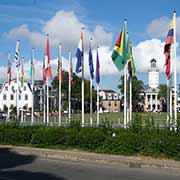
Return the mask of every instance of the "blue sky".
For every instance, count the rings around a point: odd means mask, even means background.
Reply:
[[[56,70],[57,45],[61,40],[64,46],[63,52],[64,60],[64,68],[67,69],[67,64],[68,50],[70,49],[75,53],[79,37],[79,31],[81,26],[86,26],[85,33],[87,41],[86,52],[88,49],[88,40],[90,36],[94,36],[94,47],[99,44],[101,48],[100,53],[101,69],[102,73],[100,86],[103,88],[108,88],[117,89],[121,73],[118,73],[111,61],[110,56],[112,49],[116,39],[119,34],[124,18],[128,20],[127,27],[133,45],[133,49],[138,78],[143,80],[146,85],[147,83],[147,71],[149,67],[149,62],[151,58],[156,58],[158,62],[158,67],[162,73],[160,77],[161,83],[165,83],[165,76],[163,72],[164,57],[163,54],[163,44],[168,28],[169,22],[172,17],[172,12],[180,7],[180,2],[177,0],[153,0],[149,1],[139,0],[134,1],[130,0],[123,1],[119,0],[115,0],[111,1],[107,0],[53,0],[26,0],[0,0],[0,37],[1,41],[0,46],[0,72],[5,73],[7,61],[7,53],[10,49],[13,58],[14,55],[16,40],[20,38],[20,55],[25,57],[26,61],[26,66],[27,80],[28,78],[28,63],[30,56],[31,48],[35,46],[35,54],[37,61],[36,66],[38,70],[36,74],[36,78],[41,78],[41,74],[39,70],[45,50],[45,34],[50,33],[51,53],[51,58],[53,63],[54,73]],[[179,41],[180,35],[180,30],[178,29],[180,22],[179,14],[177,11],[177,41]],[[5,78],[4,75],[0,79],[2,82]],[[86,77],[88,78],[88,71],[87,69]],[[76,60],[74,58],[74,65]]]

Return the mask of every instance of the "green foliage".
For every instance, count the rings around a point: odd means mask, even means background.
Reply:
[[[138,102],[143,102],[143,98],[142,100],[141,97],[138,95],[142,92],[143,88],[143,81],[139,80],[138,79],[136,76],[133,76],[132,79],[132,101],[133,111],[138,111],[139,108],[137,106]],[[124,76],[121,76],[120,82],[122,83],[117,87],[120,89],[121,94],[124,94]],[[127,86],[129,86],[130,82],[130,79],[128,79],[128,81]],[[128,87],[126,88],[129,89],[129,87]],[[128,93],[129,95],[129,92]]]
[[[125,155],[143,155],[157,157],[161,157],[172,158],[180,160],[180,133],[166,129],[156,129],[151,126],[151,128],[146,127],[144,128],[141,127],[142,119],[140,115],[136,115],[135,120],[130,128],[126,129],[120,128],[113,128],[109,126],[93,127],[86,127],[82,128],[79,123],[72,124],[68,127],[22,127],[14,125],[0,125],[0,144],[25,145],[38,147],[53,148],[58,148],[65,149],[74,148],[94,152],[114,154]]]

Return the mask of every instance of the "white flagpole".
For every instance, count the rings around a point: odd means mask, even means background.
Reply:
[[[129,120],[129,124],[131,124],[132,118],[132,78],[130,75],[130,95],[129,99],[130,97],[129,104],[129,117],[130,115]]]
[[[127,83],[126,85],[127,79],[126,73],[127,69],[127,63],[124,68],[124,126],[126,129],[127,117],[127,94],[126,90],[127,92],[127,86],[126,88]]]
[[[174,28],[174,43],[173,48],[174,54],[173,58],[174,56],[174,125],[176,129],[177,123],[177,72],[176,67],[177,65],[176,60],[177,62],[176,57],[176,11],[173,12]]]
[[[21,87],[22,89],[21,89],[21,123],[23,123],[23,105],[24,105],[24,93],[23,93],[24,89],[23,89],[24,88],[24,79],[23,79],[23,82],[21,82]],[[20,66],[21,65],[21,69],[20,69],[22,74],[22,70],[24,71],[22,68],[25,66],[23,65],[24,64],[24,57],[22,58]],[[24,78],[24,77],[23,78]]]
[[[93,115],[92,104],[92,79],[90,76],[90,126],[92,126],[93,120],[92,113]]]
[[[8,116],[7,116],[7,120],[9,121],[10,119],[9,119],[10,118],[10,84],[9,84],[9,79],[10,77],[9,77],[11,73],[10,71],[8,75],[8,96],[9,96],[9,100],[8,100]],[[11,54],[10,51],[8,52],[8,66],[10,65],[11,66],[11,63],[10,62],[11,60],[10,58],[11,58]],[[9,64],[10,63],[10,64]],[[9,68],[9,67],[8,67]],[[10,68],[11,68],[11,67]],[[11,70],[10,70],[11,71]],[[8,98],[7,99],[8,99]]]
[[[92,120],[93,122],[92,118],[93,120],[92,113],[93,115],[92,104],[92,82],[91,73],[90,75],[90,124],[92,127]],[[92,42],[92,38],[90,38],[90,47],[91,49]]]
[[[16,92],[16,101],[17,115],[17,119],[19,116],[19,42],[20,42],[18,39],[16,46],[16,55],[17,59],[15,60],[17,60],[16,64],[17,68],[17,80],[16,81],[17,85],[16,89],[17,87]]]
[[[82,38],[83,36],[82,41],[82,46],[83,46],[82,49],[83,53],[82,60],[82,127],[84,127],[84,44],[83,44],[84,42],[83,43],[84,37],[84,28],[82,28],[82,36],[83,34]]]
[[[45,125],[46,121],[46,114],[45,110],[46,110],[45,102],[46,92],[46,87],[44,83],[43,88],[44,88],[43,97],[43,122]]]
[[[32,68],[31,66],[32,70],[32,75],[31,79],[32,89],[32,104],[31,119],[31,124],[35,123],[34,122],[34,47],[32,50],[32,61],[31,59],[32,63],[31,61],[32,65],[31,63]]]
[[[97,125],[98,127],[100,122],[99,121],[99,84],[97,82]]]
[[[62,107],[61,103],[62,99],[61,90],[62,92],[61,87],[62,89],[61,85],[62,81],[61,83],[62,73],[62,45],[60,42],[59,47],[59,57],[58,57],[60,62],[58,63],[60,63],[60,67],[58,68],[61,68],[57,70],[59,71],[60,69],[61,73],[61,78],[59,80],[59,127],[61,124],[61,115]]]
[[[71,79],[72,73],[71,75],[71,70],[72,66],[71,68],[72,62],[72,56],[70,51],[69,53],[69,112],[68,110],[69,114],[68,113],[69,124],[71,121]]]
[[[48,78],[49,80],[48,76],[46,76],[46,80],[47,90],[47,125],[49,125],[49,83]]]

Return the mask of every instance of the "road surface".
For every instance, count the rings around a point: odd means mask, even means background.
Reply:
[[[32,155],[22,155],[11,152],[9,148],[0,149],[0,180],[33,180],[37,179],[48,180],[180,180],[180,173],[171,170],[152,168],[129,168],[121,166],[121,167],[117,166],[107,165],[102,164],[66,161],[48,159],[38,158]]]

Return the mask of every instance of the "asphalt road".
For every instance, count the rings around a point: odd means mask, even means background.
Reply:
[[[77,162],[46,159],[38,158],[34,156],[30,155],[21,155],[11,152],[9,148],[0,149],[0,180],[33,180],[37,179],[48,180],[104,180],[180,180],[180,173],[170,170],[151,168],[132,168],[113,166],[107,165]]]

